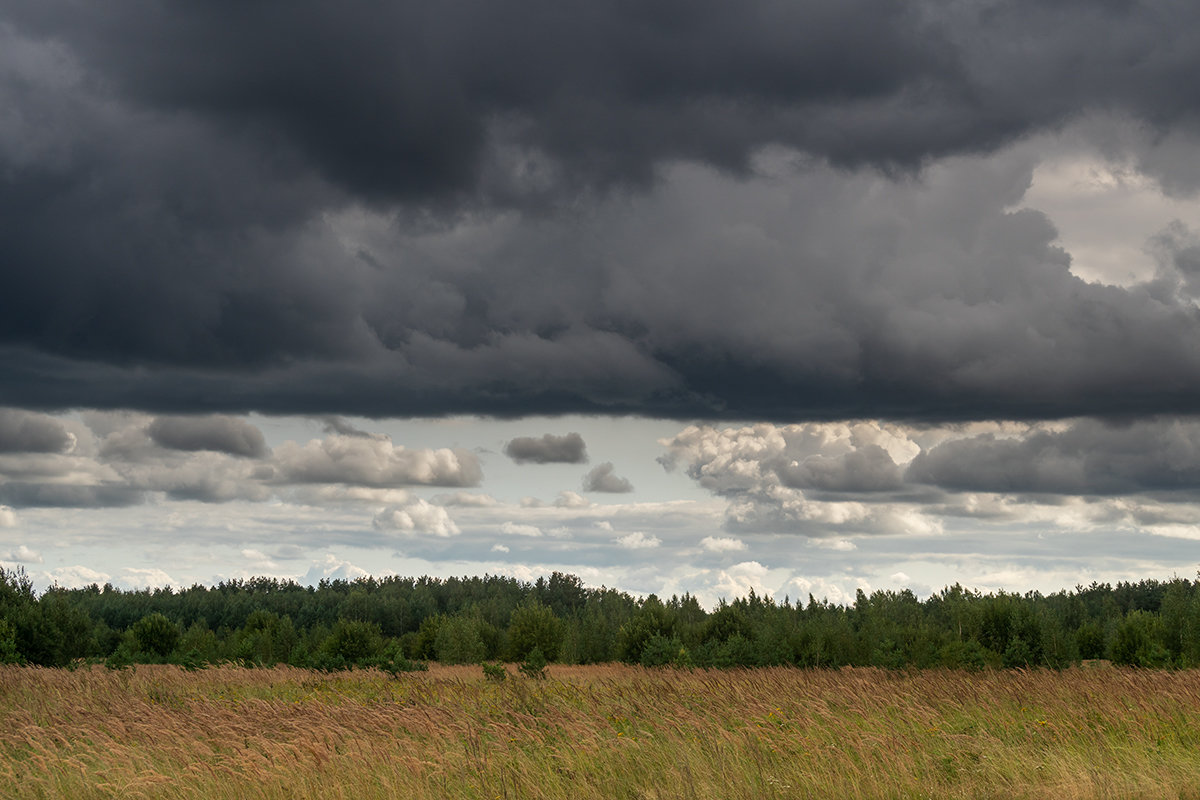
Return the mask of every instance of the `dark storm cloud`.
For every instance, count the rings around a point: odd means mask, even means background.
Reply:
[[[634,490],[632,483],[627,479],[616,474],[614,466],[610,461],[598,465],[587,473],[583,480],[583,491],[609,493],[628,493]]]
[[[1200,7],[1170,2],[920,2],[837,0],[803,3],[662,0],[398,2],[95,3],[0,1],[0,348],[0,403],[34,407],[134,407],[155,412],[258,411],[383,416],[461,413],[636,413],[683,417],[1027,417],[1194,409],[1200,400],[1200,336],[1189,257],[1181,249],[1176,280],[1127,289],[1086,284],[1072,276],[1049,221],[1035,212],[1009,213],[1028,184],[1032,164],[944,161],[954,154],[994,154],[1000,146],[1101,110],[1145,125],[1155,146],[1134,155],[1181,193],[1200,184],[1192,169],[1200,129],[1193,83],[1200,64]],[[786,147],[795,165],[763,171],[763,147]]]
[[[245,457],[258,458],[267,454],[268,450],[262,433],[256,427],[242,419],[225,416],[206,417],[159,417],[152,421],[147,429],[148,436],[157,444],[165,448],[184,451],[196,451],[207,450]]]
[[[1122,424],[1080,419],[1061,431],[1037,431],[1020,438],[999,438],[991,434],[945,442],[917,456],[907,468],[906,480],[930,484],[952,491],[1110,495],[1181,491],[1194,494],[1200,487],[1200,423],[1178,420],[1143,420]]]
[[[0,408],[0,453],[61,453],[70,449],[75,443],[75,437],[68,432],[61,421],[49,416],[12,409]]]
[[[541,437],[516,437],[505,444],[504,453],[517,463],[534,463],[538,464],[557,463],[579,464],[587,462],[586,444],[580,434],[574,432],[563,435],[545,434]]]

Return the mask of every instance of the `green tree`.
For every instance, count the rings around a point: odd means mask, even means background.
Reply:
[[[155,612],[140,618],[131,628],[132,635],[140,652],[160,658],[166,658],[176,647],[181,638],[181,634],[177,626],[161,613]]]
[[[558,657],[564,633],[563,624],[554,614],[550,607],[534,599],[522,604],[513,611],[508,628],[509,653],[514,660],[523,660],[535,647],[540,649],[546,659],[552,661]]]
[[[342,660],[349,664],[364,662],[379,655],[383,647],[382,638],[378,624],[361,621],[341,619],[336,623],[332,632],[321,648],[329,655]]]

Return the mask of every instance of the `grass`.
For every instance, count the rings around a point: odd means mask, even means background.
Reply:
[[[680,672],[621,667],[551,667],[549,680],[486,680],[479,667],[441,667],[394,677],[375,671],[325,674],[287,668],[256,670],[217,668],[191,673],[169,666],[140,666],[133,670],[0,668],[0,796],[15,798],[572,798],[1042,798],[1200,798],[1200,673],[1103,669],[974,673],[943,671],[896,673],[870,669]]]

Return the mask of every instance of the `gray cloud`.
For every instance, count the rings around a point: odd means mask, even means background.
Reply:
[[[482,472],[475,454],[461,449],[410,449],[394,444],[387,438],[344,437],[335,435],[301,445],[289,440],[275,449],[274,466],[279,470],[279,481],[286,483],[342,483],[373,487],[397,487],[415,485],[466,487],[478,485],[482,478]]]
[[[151,422],[147,429],[148,436],[157,444],[168,449],[187,451],[209,450],[242,457],[261,458],[268,452],[263,434],[256,427],[242,419],[225,416],[206,417],[158,417]]]
[[[953,491],[1111,495],[1181,491],[1194,495],[1200,486],[1200,424],[1193,420],[1157,419],[1115,423],[1086,419],[1073,422],[1063,430],[1036,430],[1020,438],[998,438],[994,433],[948,441],[916,456],[906,471],[906,480],[931,484]]]
[[[616,474],[614,466],[610,461],[598,465],[587,473],[583,480],[583,491],[611,493],[626,493],[631,492],[635,489],[629,480]]]
[[[126,507],[142,503],[146,497],[142,491],[123,485],[80,485],[49,483],[8,482],[0,485],[0,502],[16,507],[98,508],[105,507]]]
[[[75,438],[60,421],[52,417],[8,408],[0,408],[0,453],[61,453],[69,451],[75,445]]]
[[[1087,284],[1072,275],[1050,219],[1018,206],[1036,160],[1012,143],[1105,113],[1146,132],[1142,140],[1107,139],[1101,123],[1089,137],[1185,194],[1200,185],[1195,97],[1200,9],[1185,4],[1008,0],[984,4],[847,0],[806,3],[616,2],[426,4],[356,0],[333,9],[305,0],[282,15],[266,4],[146,10],[134,3],[0,2],[0,165],[0,255],[6,291],[0,297],[0,400],[27,408],[130,407],[165,412],[249,411],[374,415],[635,413],[682,418],[1011,418],[1191,411],[1200,399],[1200,331],[1189,245],[1167,241],[1173,280],[1126,288]]]
[[[511,440],[505,445],[504,453],[517,463],[535,463],[539,464],[556,463],[578,464],[587,462],[586,444],[580,434],[572,432],[564,435],[545,434],[541,437],[518,437]]]

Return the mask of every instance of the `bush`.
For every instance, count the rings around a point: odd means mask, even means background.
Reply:
[[[539,679],[543,679],[547,677],[546,667],[547,663],[546,658],[539,647],[534,647],[529,653],[525,661],[519,667],[520,671],[529,678]]]
[[[481,665],[485,677],[490,681],[502,682],[507,679],[507,671],[505,667],[502,663],[484,663]]]

